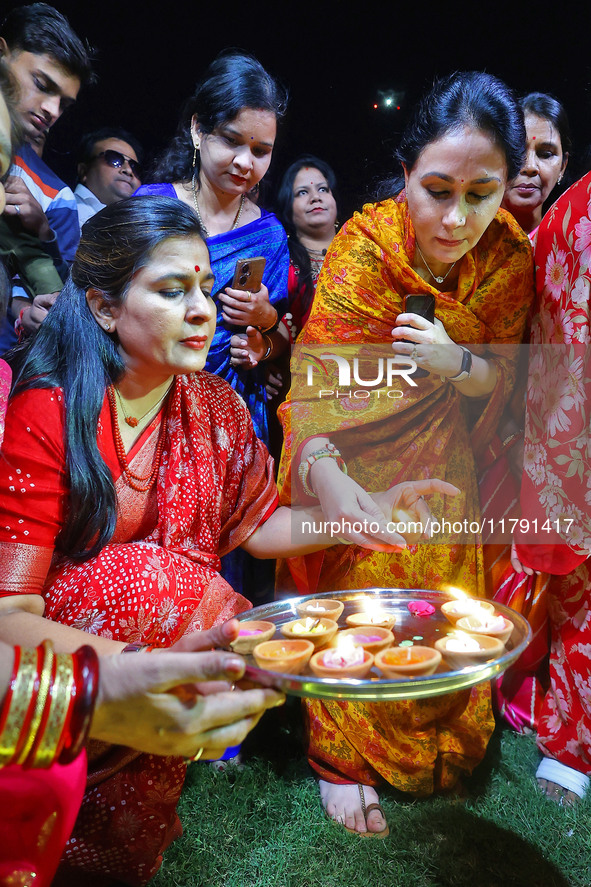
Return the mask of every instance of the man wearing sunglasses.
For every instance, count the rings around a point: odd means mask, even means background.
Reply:
[[[105,206],[130,196],[141,184],[141,163],[143,156],[142,148],[134,137],[123,129],[118,127],[106,127],[83,136],[80,147],[78,169],[78,183],[74,192],[77,203],[80,227],[92,216]]]
[[[67,108],[73,105],[82,86],[94,80],[89,49],[74,32],[66,18],[52,7],[42,2],[14,8],[0,26],[0,53],[17,87],[16,118],[21,130],[21,143],[16,147],[13,165],[6,183],[6,201],[5,218],[17,252],[19,248],[19,237],[30,238],[39,245],[35,265],[35,285],[23,274],[13,287],[12,314],[17,317],[21,314],[27,332],[36,328],[47,312],[67,273],[79,240],[78,214],[73,193],[42,160],[40,155],[49,130]],[[12,344],[8,336],[3,336],[0,351]],[[27,325],[32,316],[36,323]]]

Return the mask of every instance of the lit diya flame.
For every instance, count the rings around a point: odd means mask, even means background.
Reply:
[[[328,650],[324,652],[322,661],[325,666],[336,668],[344,668],[359,664],[364,661],[365,653],[363,647],[356,644],[351,636],[346,635],[339,638],[336,647]]]
[[[458,653],[471,653],[480,651],[482,649],[480,644],[477,639],[461,630],[457,630],[447,635],[445,646],[446,651]]]
[[[472,597],[462,590],[453,586],[449,586],[444,589],[446,593],[453,597],[455,600],[442,605],[442,610],[446,615],[450,614],[457,618],[464,616],[468,616],[475,615],[481,618],[483,613],[494,614],[494,606],[491,602],[477,598]]]
[[[368,598],[364,602],[364,613],[367,618],[368,624],[377,625],[385,625],[391,621],[391,617],[381,606],[378,601],[372,600]]]

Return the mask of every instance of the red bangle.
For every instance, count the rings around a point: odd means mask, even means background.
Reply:
[[[98,687],[99,667],[97,654],[93,647],[86,645],[77,650],[73,655],[74,667],[74,701],[65,741],[59,760],[59,764],[67,764],[72,762],[79,754],[87,738],[92,720]]]

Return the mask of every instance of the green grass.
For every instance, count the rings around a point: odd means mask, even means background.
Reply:
[[[559,807],[541,796],[533,777],[539,756],[532,737],[518,735],[507,729],[496,729],[484,762],[464,785],[467,797],[462,802],[441,796],[419,801],[385,788],[380,794],[390,827],[390,836],[383,840],[365,839],[350,834],[324,816],[315,782],[300,749],[298,704],[291,700],[286,711],[278,710],[267,714],[245,746],[247,762],[243,771],[232,767],[221,773],[204,763],[191,764],[179,811],[185,835],[167,851],[161,871],[152,883],[153,887],[567,887],[588,887],[591,883],[591,798],[572,809]]]

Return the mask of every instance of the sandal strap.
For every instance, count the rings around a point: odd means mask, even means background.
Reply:
[[[556,784],[568,791],[571,791],[582,798],[589,785],[590,781],[588,776],[552,758],[544,757],[541,762],[536,772],[536,777]]]
[[[364,789],[362,784],[358,783],[358,789],[364,818],[366,818],[367,814],[366,804],[365,800]]]
[[[369,815],[372,811],[377,810],[382,816],[385,821],[386,817],[385,812],[381,805],[377,803],[372,803],[364,810],[365,816]]]

